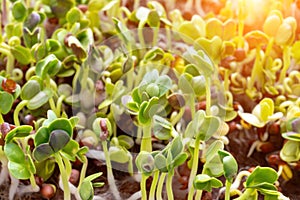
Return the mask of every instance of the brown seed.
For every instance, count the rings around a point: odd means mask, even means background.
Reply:
[[[255,167],[251,167],[247,170],[251,173],[254,171]]]
[[[72,169],[71,174],[69,179],[70,183],[74,184],[72,185],[77,185],[80,175],[80,172],[76,169]]]
[[[281,159],[279,155],[277,154],[271,154],[273,155],[269,155],[267,158],[267,162],[271,165],[272,165],[276,166],[285,164],[286,163],[282,160]]]
[[[189,177],[187,176],[182,176],[178,178],[178,180],[181,184],[180,190],[181,188],[183,190],[188,188],[188,181]]]
[[[11,129],[10,124],[6,122],[2,123],[0,126],[0,130],[2,134],[2,136],[4,139],[7,134]]]
[[[88,9],[88,6],[84,4],[81,4],[77,6],[84,14]]]
[[[229,132],[232,132],[236,130],[237,129],[236,122],[235,121],[231,121],[230,123],[229,121]]]
[[[173,94],[168,97],[168,101],[172,108],[176,109],[177,110],[178,110],[185,105],[185,101],[182,95],[180,94],[175,94],[177,93]]]
[[[270,142],[264,142],[264,143],[260,145],[259,149],[264,153],[269,153],[274,151],[274,145]]]
[[[10,79],[5,79],[3,80],[1,86],[2,84],[2,89],[7,92],[11,94],[15,92],[17,86],[16,82]]]
[[[200,101],[202,102],[198,102],[196,105],[196,110],[205,110],[206,108],[206,101]]]
[[[43,198],[48,199],[48,200],[54,197],[56,192],[56,188],[53,184],[49,184],[45,183],[43,185],[42,183],[41,193]]]
[[[278,123],[272,123],[269,127],[268,131],[270,135],[271,134],[275,134],[273,135],[278,134],[280,133],[280,124]]]
[[[237,59],[233,56],[229,56],[225,57],[225,58],[221,60],[220,66],[224,67],[224,68],[228,69],[232,68],[230,67],[230,63],[236,60]]]
[[[237,48],[234,53],[234,55],[237,61],[239,62],[245,59],[246,57],[246,53],[244,49],[242,48]]]
[[[29,114],[25,116],[23,121],[24,123],[24,124],[32,126],[34,126],[35,117],[33,115]]]

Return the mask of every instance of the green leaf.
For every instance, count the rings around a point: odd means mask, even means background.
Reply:
[[[290,132],[285,132],[287,133],[283,133],[282,136],[283,138],[294,141],[299,142],[300,142],[300,133]]]
[[[77,7],[73,7],[73,8],[69,10],[66,16],[66,20],[70,23],[72,24],[76,22],[79,22],[81,17],[81,12]]]
[[[127,149],[129,149],[133,147],[134,146],[134,142],[132,137],[125,135],[121,135],[117,137],[119,138],[118,139],[119,145]]]
[[[173,127],[172,126],[170,122],[163,118],[158,115],[154,115],[153,119],[153,132],[156,138],[157,138],[161,140],[167,140],[171,138],[172,136]]]
[[[234,157],[228,152],[224,150],[219,150],[218,153],[223,164],[224,175],[227,181],[232,182],[234,177],[236,176],[238,169],[238,165]]]
[[[76,156],[78,156],[79,150],[79,146],[78,142],[72,139],[64,146],[64,147],[61,152],[64,156],[68,158],[69,160],[74,161],[76,160]],[[84,153],[84,149],[83,152],[80,153]]]
[[[168,165],[167,160],[161,153],[157,153],[159,154],[155,155],[154,159],[155,167],[161,171],[159,172],[163,172],[167,173],[168,172],[168,168],[167,168],[169,164]]]
[[[223,168],[223,164],[219,156],[218,155],[217,153],[212,159],[206,162],[205,161],[203,172],[204,173],[214,177],[218,177],[222,175],[224,172]]]
[[[24,42],[26,46],[26,47],[30,48],[35,45],[35,44],[39,42],[39,34],[40,30],[39,28],[33,29],[35,30],[31,32],[28,28],[24,27],[23,30],[23,34]],[[28,59],[28,63],[27,64],[29,63],[32,56],[31,51],[30,49],[25,48],[22,46],[20,47],[23,47],[25,51],[29,51],[27,52],[20,52],[20,51],[15,53],[11,52],[15,55],[16,55],[16,53],[22,56],[20,60],[20,57],[19,59],[15,56],[21,64],[25,63],[26,59]],[[27,53],[27,55],[21,55],[25,53]],[[28,54],[30,56],[28,57]],[[25,56],[27,56],[27,57],[24,57]]]
[[[13,95],[10,94],[4,91],[0,91],[0,113],[5,114],[6,114],[10,111],[14,101]]]
[[[287,162],[298,162],[296,161],[300,160],[300,142],[291,140],[290,140],[285,143],[280,152],[280,158]]]
[[[13,55],[17,60],[19,62],[24,65],[25,65],[29,64],[32,60],[31,56],[31,52],[30,49],[27,48],[20,45],[16,45],[11,48],[11,52]]]
[[[5,138],[6,143],[12,142],[10,141],[14,139],[12,138],[19,137],[25,137],[29,135],[33,128],[31,127],[33,126],[25,125],[21,125],[23,126],[19,126],[13,129],[8,133],[7,134]]]
[[[161,48],[155,47],[154,47],[146,53],[143,59],[147,62],[151,62],[160,61],[162,59],[163,59],[165,53]],[[149,73],[145,74],[145,77],[151,78],[152,77],[159,77],[158,72],[155,68],[155,70],[152,70],[152,72],[147,72]],[[147,83],[153,82],[156,80],[154,79],[148,79],[148,82],[146,79],[142,79],[147,81]]]
[[[44,181],[47,181],[52,175],[54,171],[55,167],[55,160],[53,159],[49,159],[39,162],[35,163],[36,167],[36,172],[39,177],[43,178]]]
[[[54,152],[51,146],[47,143],[43,143],[36,147],[33,151],[33,157],[34,157],[36,161],[40,162],[45,160],[51,156],[51,155],[55,153]]]
[[[35,96],[41,91],[41,87],[40,83],[36,80],[30,80],[25,83],[25,84],[22,88],[21,93],[20,95],[22,100],[29,100],[33,98]]]
[[[184,153],[181,153],[174,158],[173,163],[173,168],[174,168],[181,165],[186,161],[189,156],[187,153],[183,152]]]
[[[274,182],[278,179],[278,175],[277,173],[274,169],[267,167],[263,167],[257,166],[247,179],[246,184],[247,187],[253,187],[257,186],[262,183],[267,183],[274,184]]]
[[[151,175],[155,165],[154,164],[154,159],[151,153],[145,151],[141,151],[136,158],[135,162],[137,167],[140,172],[147,176]]]
[[[157,11],[153,10],[151,10],[148,15],[147,22],[148,23],[150,27],[158,27],[160,24],[160,17]]]
[[[220,122],[218,118],[214,116],[205,116],[204,120],[199,129],[198,128],[199,132],[196,137],[200,137],[200,140],[206,141],[211,138],[211,137],[218,129],[220,125]]]
[[[51,90],[46,88],[46,89],[43,90],[38,93],[32,98],[29,100],[27,105],[28,109],[33,110],[40,108],[42,106],[48,102],[52,95],[53,95]]]
[[[140,109],[138,115],[138,120],[140,124],[146,125],[150,123],[151,119],[150,120],[149,116],[146,115],[146,117],[144,113],[149,103],[145,101],[141,104]]]
[[[8,164],[8,168],[11,175],[18,179],[25,180],[30,178],[31,177],[31,173],[30,172],[24,165],[24,163],[9,162]]]
[[[39,145],[44,143],[48,143],[50,135],[50,132],[47,127],[43,126],[44,127],[39,128],[36,133],[34,138],[34,142],[35,146],[39,146]]]
[[[54,54],[50,54],[45,58],[37,63],[36,68],[36,74],[42,78],[42,79],[46,79],[48,75],[49,76],[51,77],[57,74],[61,68],[61,63]]]
[[[80,186],[79,191],[80,197],[84,200],[92,200],[94,196],[94,191],[92,183],[89,181],[83,181],[81,185]]]
[[[171,81],[170,77],[166,76],[168,75],[165,75],[158,77],[156,81],[154,82],[158,85],[159,89],[159,96],[157,97],[160,97],[167,93],[167,91],[171,89],[172,85],[172,81]]]
[[[130,157],[128,155],[128,151],[126,149],[119,147],[115,146],[111,146],[109,149],[109,151],[110,159],[115,162],[120,163],[128,163],[126,162],[130,161]]]
[[[180,154],[183,150],[183,145],[182,141],[181,136],[178,136],[172,140],[170,148],[171,153],[173,158],[174,158]]]
[[[66,131],[57,129],[55,130],[53,130],[50,134],[49,144],[55,153],[59,151],[66,146],[66,144],[70,141],[70,137],[68,133]]]
[[[99,177],[104,173],[101,172],[99,172],[88,176],[84,178],[84,181],[92,181]]]
[[[61,47],[61,44],[59,43],[60,42],[54,39],[47,39],[46,42],[47,51],[50,53],[58,51]]]
[[[58,118],[54,120],[49,124],[49,126],[48,127],[50,132],[54,131],[55,130],[64,130],[71,138],[73,134],[73,129],[72,125],[68,119],[64,118]]]
[[[210,146],[209,144],[209,146],[207,150],[206,149],[205,158],[206,162],[209,162],[215,157],[219,150],[223,150],[224,148],[224,143],[219,140],[214,141]]]
[[[14,3],[12,7],[12,14],[15,19],[16,20],[20,22],[21,22],[25,19],[27,15],[27,11],[26,7],[23,2],[24,1],[19,0],[15,2]]]
[[[212,188],[218,188],[223,186],[222,182],[219,180],[215,178],[205,174],[200,174],[196,176],[193,182],[194,188],[198,190],[204,190],[210,192],[212,191]]]
[[[4,146],[4,152],[8,160],[12,162],[24,164],[25,160],[25,155],[21,148],[15,143],[13,142],[9,143],[6,143]]]

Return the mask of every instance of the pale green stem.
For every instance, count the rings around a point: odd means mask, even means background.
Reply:
[[[83,164],[81,170],[79,182],[78,187],[79,189],[85,177],[88,164],[88,161],[86,157],[84,155],[83,157],[84,161],[83,159]]]
[[[155,200],[155,191],[157,187],[159,177],[160,171],[158,170],[154,172],[153,178],[150,190],[149,196],[149,200]]]
[[[193,120],[196,112],[195,109],[195,98],[193,94],[191,94],[190,97],[190,104],[191,116]]]
[[[188,200],[192,200],[194,195],[194,190],[193,183],[194,179],[196,176],[198,168],[199,156],[200,143],[200,139],[198,138],[196,138],[195,143],[195,145],[193,159],[192,167],[189,179],[189,186],[188,184],[189,191],[188,196]]]
[[[239,0],[238,7],[239,5],[238,12],[238,39],[239,37],[238,42],[238,48],[242,48],[243,44],[243,40],[244,24],[244,16],[243,16],[245,12],[244,9],[244,0]]]
[[[4,123],[4,119],[3,118],[2,113],[0,113],[0,124]]]
[[[33,174],[31,174],[30,179],[30,184],[31,184],[33,189],[37,188],[38,187],[36,183],[35,178]]]
[[[182,117],[185,111],[185,108],[183,107],[181,108],[180,109],[180,110],[178,114],[173,118],[171,122],[172,126],[174,126]]]
[[[168,200],[174,200],[174,197],[172,189],[172,183],[174,172],[173,168],[170,172],[168,172],[167,180],[166,185],[167,194]]]
[[[115,180],[114,177],[112,169],[112,165],[111,164],[109,152],[107,147],[107,143],[106,141],[102,141],[102,145],[105,156],[106,161],[107,173],[107,177],[109,186],[113,195],[116,200],[120,200],[121,198],[118,190],[114,180]]]
[[[152,43],[153,47],[159,45],[157,44],[158,38],[159,28],[159,24],[158,27],[154,27],[152,28],[153,30],[153,45]]]
[[[68,178],[65,167],[62,160],[61,156],[58,151],[57,153],[54,154],[54,156],[59,168],[62,180],[64,192],[64,200],[71,200],[71,197],[70,190],[68,182]]]
[[[211,81],[209,77],[207,78],[206,79],[206,85],[205,83],[206,89],[206,113],[207,115],[211,115],[211,109],[210,111],[211,105],[211,89],[210,91]]]
[[[167,26],[165,27],[167,39],[167,49],[171,49],[172,41],[171,31],[169,26]]]
[[[14,122],[14,123],[16,126],[20,126],[19,116],[18,116],[21,110],[27,105],[28,101],[29,100],[22,100],[17,106],[15,109],[13,116]]]
[[[284,45],[283,50],[283,68],[281,72],[280,73],[279,83],[281,83],[282,84],[286,76],[286,73],[290,65],[290,47],[288,45]]]
[[[262,71],[261,67],[262,68],[260,61],[261,60],[260,55],[261,48],[259,44],[256,48],[256,57],[252,72],[251,73],[251,77],[249,87],[248,89],[252,89],[254,86],[254,84],[256,80],[262,81],[264,80],[258,80],[261,79]]]
[[[230,188],[232,184],[230,181],[226,180],[226,184],[225,182],[226,186],[225,195],[225,200],[230,200]]]
[[[146,181],[148,178],[146,175],[142,174],[142,178],[140,183],[140,187],[142,195],[142,199],[141,197],[142,200],[147,200],[147,192],[146,185]]]
[[[141,144],[141,151],[145,151],[150,152],[152,151],[152,144],[151,129],[151,124],[149,125],[147,125],[143,127],[143,134]]]
[[[66,157],[62,156],[62,159],[65,166],[67,177],[68,175],[68,180],[71,174],[72,168],[72,166],[70,162]]]
[[[51,97],[48,102],[49,102],[50,107],[52,111],[56,114],[57,117],[59,117],[59,114],[54,101],[53,98],[54,97]]]
[[[62,108],[63,105],[62,105],[64,98],[65,100],[65,95],[61,95],[61,97],[60,95],[57,101],[57,109],[56,107],[58,116],[56,117],[59,117],[61,112]]]
[[[146,23],[146,21],[140,21],[138,25],[138,35],[139,41],[141,45],[141,50],[142,54],[144,52],[144,48],[146,48],[145,43],[143,32],[144,27]]]
[[[157,188],[156,197],[157,200],[162,200],[162,196],[163,192],[162,193],[163,189],[163,185],[165,180],[165,178],[167,174],[168,173],[161,173],[158,184]]]
[[[195,200],[201,200],[203,191],[201,190],[197,190],[196,193]]]
[[[12,75],[12,73],[14,66],[14,60],[15,60],[13,55],[12,55],[10,51],[10,47],[6,44],[5,43],[1,43],[0,46],[0,53],[6,55],[7,57],[6,72],[8,75]]]

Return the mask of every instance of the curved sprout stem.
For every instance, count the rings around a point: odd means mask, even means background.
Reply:
[[[81,170],[79,182],[78,187],[79,189],[85,177],[88,164],[88,160],[87,160],[86,156],[83,156],[83,160],[84,158],[83,163]]]
[[[149,196],[149,200],[155,200],[155,190],[156,190],[159,178],[160,171],[158,170],[154,172],[153,178],[150,190]]]
[[[230,200],[230,190],[232,183],[230,181],[226,180],[226,184],[225,182],[226,186],[225,197],[225,200]]]
[[[17,106],[15,109],[13,116],[14,122],[14,123],[16,126],[20,126],[19,116],[18,118],[18,116],[21,110],[27,105],[28,101],[29,100],[22,100]]]
[[[162,196],[163,192],[162,193],[163,187],[163,183],[164,185],[165,178],[167,174],[168,173],[161,173],[157,187],[156,198],[156,200],[162,200]]]
[[[195,143],[195,145],[193,159],[192,167],[189,179],[189,186],[188,184],[189,191],[188,196],[188,200],[192,200],[194,195],[194,191],[193,182],[195,177],[197,173],[199,158],[200,139],[198,138],[196,138]]]
[[[147,125],[143,127],[143,134],[141,144],[141,151],[145,151],[150,152],[152,151],[152,144],[151,129],[151,124],[149,125]]]
[[[113,195],[116,200],[121,200],[121,198],[119,192],[115,183],[114,174],[113,176],[112,166],[111,164],[109,152],[107,147],[107,143],[106,141],[102,141],[102,145],[105,156],[106,161],[107,173],[107,177],[109,186],[111,191]]]
[[[142,174],[142,178],[140,184],[140,188],[142,195],[141,200],[147,200],[147,192],[146,185],[146,181],[148,178],[146,175]]]
[[[64,165],[62,159],[62,158],[58,151],[57,153],[54,154],[54,156],[59,168],[62,180],[64,193],[64,200],[71,200],[70,187],[69,189],[68,178],[67,173]]]
[[[174,200],[174,197],[172,189],[172,183],[174,172],[174,171],[172,168],[170,172],[168,172],[168,173],[166,185],[166,188],[168,200]]]
[[[290,66],[290,47],[288,45],[284,45],[283,50],[283,68],[281,72],[280,71],[279,83],[283,83],[285,76],[286,78],[286,73],[288,69]]]

